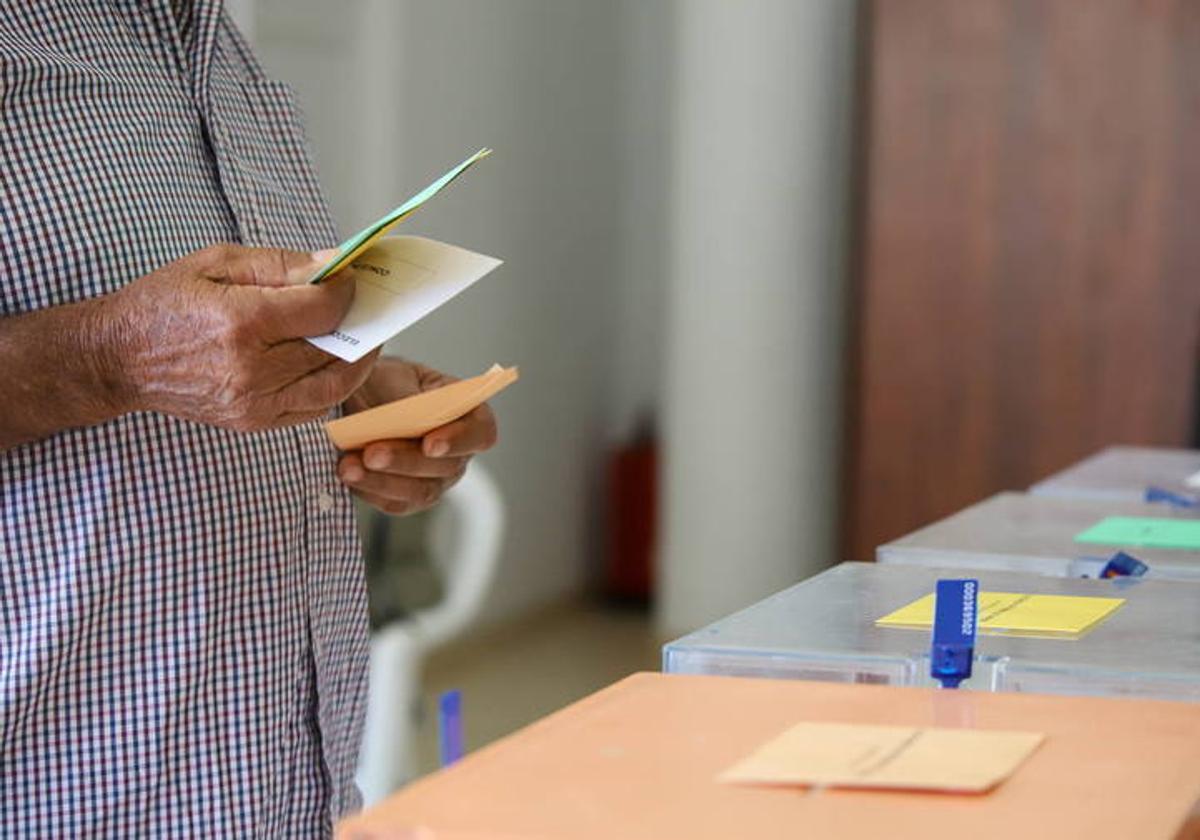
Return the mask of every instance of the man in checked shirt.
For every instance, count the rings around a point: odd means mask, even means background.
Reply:
[[[420,365],[375,356],[347,365],[302,340],[332,330],[348,308],[353,289],[337,279],[315,287],[302,284],[337,237],[316,183],[290,89],[267,78],[217,0],[0,0],[0,429],[0,837],[320,837],[358,804],[353,782],[365,695],[367,636],[363,572],[350,493],[394,514],[429,507],[461,475],[470,456],[494,444],[497,428],[487,407],[418,440],[381,441],[340,459],[324,438],[320,420],[334,410],[352,412],[441,384],[446,377]]]

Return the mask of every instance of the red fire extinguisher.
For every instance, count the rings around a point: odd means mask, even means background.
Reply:
[[[606,478],[607,532],[603,586],[606,596],[618,601],[642,604],[651,602],[654,583],[654,560],[657,532],[657,489],[658,449],[653,435],[648,429],[636,437],[633,442],[614,451],[609,459]]]

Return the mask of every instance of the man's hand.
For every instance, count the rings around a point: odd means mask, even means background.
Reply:
[[[238,430],[255,430],[317,418],[359,388],[370,372],[376,353],[351,366],[301,340],[334,330],[352,302],[353,285],[333,278],[314,287],[302,283],[327,256],[220,244],[188,255],[110,294],[0,318],[0,451],[69,429],[97,425],[132,411],[155,411]]]
[[[321,264],[320,255],[220,244],[198,251],[135,281],[109,297],[107,320],[120,372],[119,398],[122,410],[150,410],[245,432],[302,422],[322,415],[365,383],[377,353],[349,365],[302,340],[331,332],[341,321],[354,297],[353,283],[335,277],[315,286],[302,283]]]
[[[384,512],[401,515],[423,510],[435,505],[444,492],[461,478],[472,455],[490,449],[497,441],[497,426],[491,409],[485,404],[463,417],[429,433],[421,440],[389,440],[373,442],[360,451],[344,454],[338,465],[339,476],[350,489],[366,501]],[[424,366],[393,358],[380,359],[365,384],[346,401],[346,413],[350,414],[404,397],[450,384],[454,379]]]

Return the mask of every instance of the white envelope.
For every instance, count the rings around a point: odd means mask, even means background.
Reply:
[[[358,256],[342,272],[351,273],[356,284],[355,298],[347,315],[334,333],[306,339],[319,348],[349,362],[354,362],[436,309],[502,264],[500,260],[426,238],[411,236],[395,236],[379,240]]]

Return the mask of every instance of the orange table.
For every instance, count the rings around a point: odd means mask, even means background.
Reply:
[[[1149,840],[1178,837],[1200,795],[1200,704],[974,692],[639,673],[468,757],[453,767],[417,781],[377,807],[342,824],[339,838],[419,838],[425,840],[628,840],[767,838],[910,838]],[[784,729],[804,720],[1031,730],[1046,733],[1047,739],[1015,775],[991,793],[980,796],[744,787],[716,783],[717,774]]]

